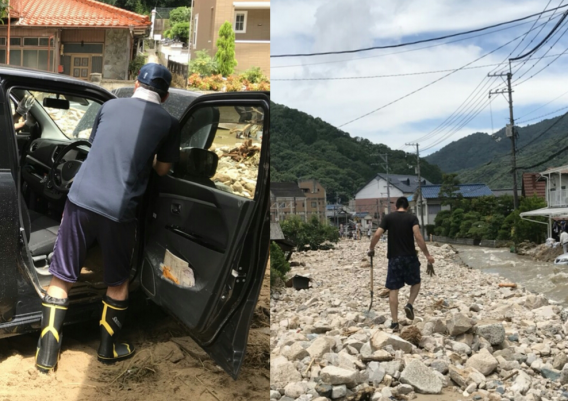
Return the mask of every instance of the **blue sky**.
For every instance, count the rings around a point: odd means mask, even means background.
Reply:
[[[489,103],[489,90],[505,88],[502,78],[486,78],[488,73],[508,71],[508,64],[484,67],[505,62],[511,52],[513,57],[532,49],[553,27],[566,9],[524,22],[497,28],[490,34],[448,43],[462,37],[409,47],[372,51],[355,54],[271,59],[271,96],[273,101],[318,117],[354,136],[364,137],[376,143],[383,143],[394,149],[413,150],[404,143],[419,142],[422,155],[430,154],[451,142],[475,132],[495,132],[509,122],[508,101],[501,95],[494,95]],[[548,1],[504,0],[455,1],[451,0],[342,0],[273,0],[271,6],[271,53],[276,54],[330,51],[400,43],[434,37],[482,27],[544,11]],[[522,126],[565,113],[568,109],[553,112],[568,105],[568,33],[568,17],[554,36],[525,63],[513,63],[513,96],[515,120]],[[468,66],[477,68],[465,69],[433,83],[449,72],[368,79],[301,81],[278,81],[291,78],[335,78],[417,73],[460,68],[491,51],[495,51]],[[354,122],[347,123],[406,95],[410,96]],[[560,0],[551,0],[548,9],[567,4]],[[414,94],[409,93],[431,83],[428,87]],[[458,109],[464,101],[470,102]],[[452,119],[439,127],[448,118]]]

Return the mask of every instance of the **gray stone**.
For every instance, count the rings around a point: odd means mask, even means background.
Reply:
[[[376,387],[380,384],[385,376],[385,370],[379,362],[370,362],[367,367],[368,377],[368,381],[371,383]]]
[[[465,391],[470,394],[474,392],[477,388],[477,384],[475,383],[470,383],[466,388],[466,390]]]
[[[393,392],[390,387],[385,387],[381,390],[381,394],[382,398],[380,399],[385,399],[390,400],[393,395]]]
[[[471,329],[472,325],[471,319],[462,313],[453,313],[450,317],[446,322],[446,326],[448,331],[450,335],[455,336],[466,332]]]
[[[563,385],[568,384],[568,365],[564,365],[560,373],[559,382]]]
[[[508,336],[508,340],[512,342],[517,342],[519,341],[519,337],[518,333],[513,333],[515,334],[512,334]]]
[[[479,305],[477,304],[472,304],[469,308],[470,311],[479,312],[481,309]]]
[[[419,360],[414,359],[407,364],[400,377],[400,382],[404,384],[409,384],[414,388],[416,392],[430,394],[437,394],[441,393],[443,384],[441,379],[431,370]]]
[[[539,308],[543,306],[548,305],[548,300],[543,296],[540,295],[528,294],[524,304],[528,309],[534,309]]]
[[[505,336],[505,329],[501,323],[492,323],[488,324],[478,325],[476,329],[478,335],[488,340],[491,345],[498,345],[504,342]]]
[[[331,398],[334,399],[345,397],[347,394],[347,389],[346,385],[341,385],[339,386],[334,386],[333,385]]]
[[[405,395],[410,393],[413,391],[413,387],[411,385],[407,384],[401,384],[395,388],[397,394],[401,395]]]
[[[402,367],[402,362],[399,360],[392,360],[394,361],[386,362],[382,362],[381,365],[387,375],[394,376],[395,372],[400,371]]]
[[[360,355],[363,357],[370,357],[373,353],[372,346],[371,348],[370,342],[365,342],[367,343],[364,343],[360,350]]]
[[[481,349],[479,353],[474,355],[467,360],[465,366],[474,368],[486,376],[492,373],[498,365],[498,361],[485,349]]]
[[[471,355],[472,351],[471,349],[467,344],[455,341],[451,341],[450,343],[453,351],[459,354],[467,355]]]
[[[320,383],[316,385],[315,390],[318,394],[324,397],[330,398],[332,393],[332,386],[329,384],[324,383]]]
[[[279,400],[281,397],[282,396],[279,391],[274,390],[270,390],[270,399],[273,400]]]
[[[561,372],[555,369],[551,369],[543,367],[540,372],[542,376],[552,381],[556,381],[560,379],[560,376]]]
[[[436,360],[431,363],[431,368],[445,375],[447,372],[448,374],[449,367],[447,362],[442,360]]]
[[[559,353],[555,355],[552,364],[553,368],[558,370],[562,369],[567,362],[568,362],[568,358],[564,352],[559,352]]]
[[[566,322],[568,319],[568,308],[563,308],[560,313],[560,317],[563,322]]]
[[[326,353],[331,352],[336,343],[335,339],[325,336],[320,336],[313,341],[311,345],[307,349],[307,351],[312,358],[320,358]]]
[[[307,356],[309,356],[309,355],[308,351],[304,348],[300,342],[295,342],[297,343],[292,344],[289,349],[285,352],[282,352],[282,355],[286,357],[290,360],[293,361],[297,360],[301,360]]]
[[[333,366],[327,366],[321,370],[320,375],[321,378],[324,383],[328,383],[334,385],[339,385],[344,384],[351,387],[358,384],[359,376],[357,371],[355,370],[346,369]]]
[[[272,384],[283,387],[287,384],[291,382],[296,382],[301,380],[301,376],[292,363],[283,356],[279,356],[271,360],[270,367],[270,380]]]
[[[525,363],[529,366],[533,365],[532,364],[537,358],[536,354],[533,353],[529,353],[527,356]]]
[[[297,398],[306,393],[308,389],[308,387],[307,383],[303,382],[291,382],[286,385],[284,389],[285,391],[285,395],[292,398]]]
[[[373,350],[384,349],[382,348],[388,345],[392,346],[394,350],[401,350],[407,353],[411,353],[413,345],[409,342],[397,336],[388,334],[388,333],[381,331],[377,331],[371,339],[371,346]]]
[[[420,339],[419,346],[420,347],[430,352],[435,352],[439,349],[443,349],[444,345],[444,339],[440,337],[424,336]]]
[[[511,388],[512,391],[522,393],[520,394],[525,395],[527,391],[531,388],[532,380],[532,378],[527,374],[523,371],[519,371],[519,372],[516,376],[513,384]]]

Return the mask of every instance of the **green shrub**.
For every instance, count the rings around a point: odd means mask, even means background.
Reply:
[[[279,281],[284,281],[285,276],[290,270],[290,266],[285,257],[284,253],[279,246],[275,243],[271,241],[270,248],[270,279],[271,287],[276,286]]]
[[[219,36],[216,43],[217,51],[215,57],[218,67],[218,72],[226,77],[232,74],[237,64],[237,61],[235,57],[235,34],[231,24],[227,21],[219,28]]]
[[[198,74],[201,76],[209,76],[217,73],[218,68],[217,63],[213,58],[209,55],[207,50],[201,50],[196,52],[196,57],[190,61],[189,66],[189,74]]]
[[[243,72],[240,74],[240,78],[245,79],[249,82],[253,84],[257,84],[262,82],[264,81],[268,81],[267,77],[265,76],[260,68],[261,67],[252,67],[247,70]]]
[[[134,59],[130,61],[128,69],[129,73],[131,79],[135,79],[137,76],[139,71],[142,67],[142,66],[146,64],[147,60],[147,56],[143,55],[137,55]]]
[[[334,227],[329,225],[325,225],[321,223],[317,216],[313,215],[308,222],[304,222],[297,216],[293,216],[289,219],[284,220],[281,224],[283,232],[287,239],[295,243],[296,247],[300,251],[308,249],[314,250],[331,248],[330,244],[324,244],[327,242],[337,243],[339,240],[339,235],[338,230]]]
[[[171,29],[169,33],[171,38],[177,39],[183,42],[187,43],[189,38],[189,22],[179,22],[181,23],[176,23]]]

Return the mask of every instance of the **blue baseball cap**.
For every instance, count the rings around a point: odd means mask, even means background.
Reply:
[[[159,90],[168,91],[172,78],[170,71],[164,66],[160,64],[154,63],[148,63],[143,66],[140,70],[137,79],[139,82],[153,87]]]

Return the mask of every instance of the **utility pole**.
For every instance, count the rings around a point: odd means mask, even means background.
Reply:
[[[513,184],[513,191],[514,209],[518,208],[517,178],[516,165],[516,139],[517,133],[514,126],[513,108],[513,104],[511,82],[512,77],[511,64],[509,61],[509,73],[493,74],[488,74],[488,77],[502,77],[506,76],[507,80],[507,89],[493,90],[489,92],[489,97],[493,94],[501,94],[508,93],[509,114],[510,120],[510,124],[507,125],[506,130],[506,136],[511,138],[512,152],[512,162]]]
[[[417,162],[417,167],[416,171],[418,176],[418,203],[419,203],[421,222],[420,220],[421,229],[423,237],[425,236],[424,227],[423,204],[421,188],[421,180],[420,165],[419,148],[419,144],[417,143],[408,143],[405,145],[410,146],[416,146]]]
[[[384,164],[382,164],[386,171],[387,190],[388,208],[387,214],[390,213],[391,209],[390,195],[390,187],[389,170],[388,157],[388,153],[383,153],[385,154],[373,154],[370,156],[378,156],[382,159]],[[379,163],[375,164],[373,165],[382,165]]]

